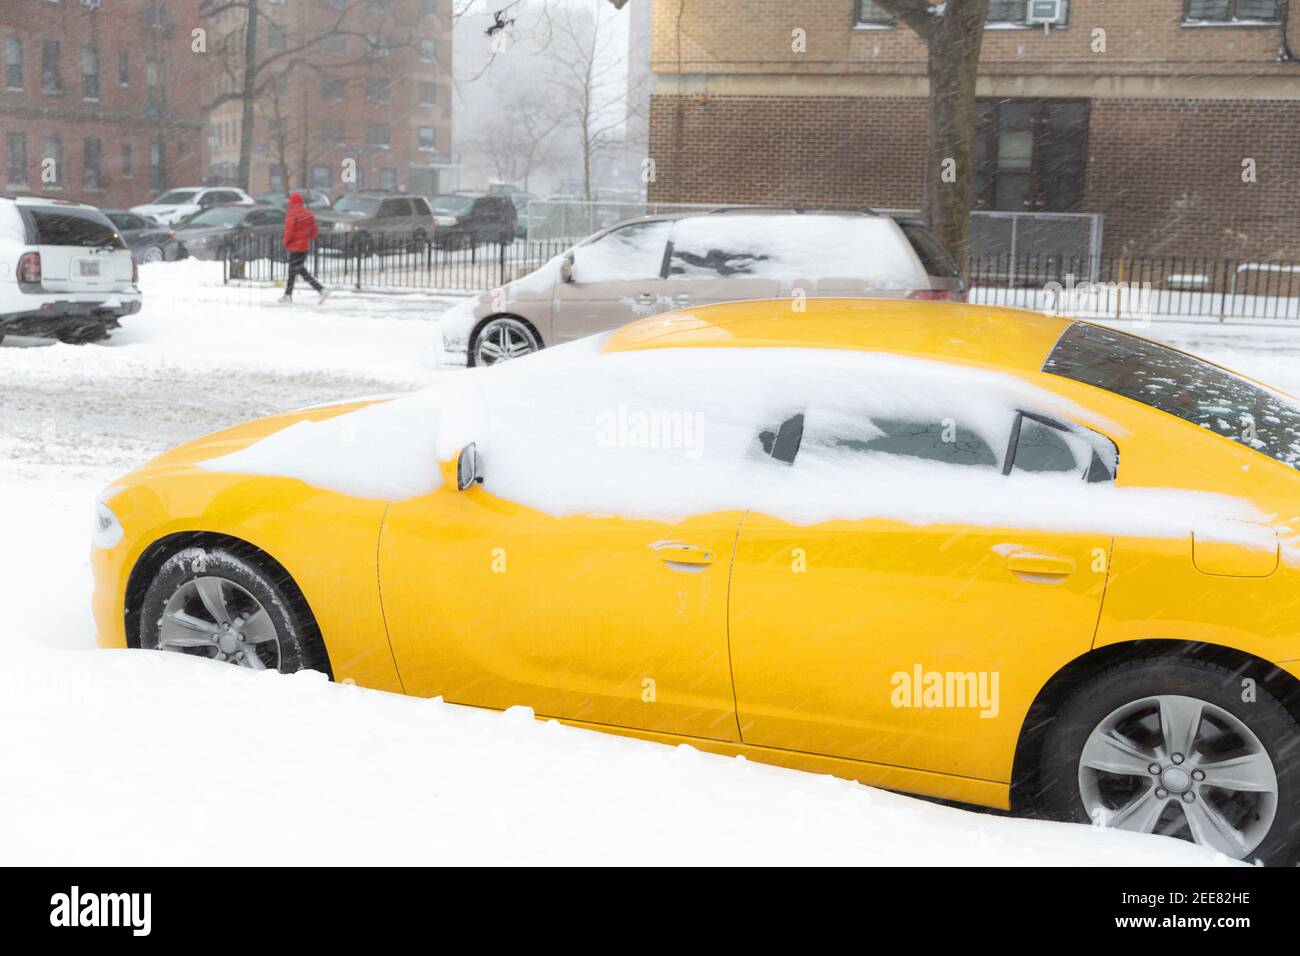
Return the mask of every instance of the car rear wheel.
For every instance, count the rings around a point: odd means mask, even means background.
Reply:
[[[470,352],[470,364],[477,366],[489,366],[537,352],[541,347],[540,340],[530,326],[521,320],[508,316],[493,319],[487,322],[478,333]]]
[[[1292,865],[1300,855],[1300,763],[1284,758],[1300,730],[1295,719],[1255,674],[1188,657],[1158,657],[1124,662],[1096,675],[1070,697],[1059,712],[1044,743],[1039,779],[1042,806],[1052,818],[1183,838],[1233,858]]]
[[[282,584],[282,575],[267,574],[251,553],[225,546],[185,548],[168,558],[158,570],[144,597],[140,617],[139,646],[212,659],[256,670],[277,670],[285,674],[304,669],[328,670],[324,649],[310,615],[300,599]]]
[[[150,264],[165,261],[165,252],[160,246],[150,246],[144,252],[141,257],[141,262]]]

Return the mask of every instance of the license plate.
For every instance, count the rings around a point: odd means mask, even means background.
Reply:
[[[100,263],[93,261],[81,261],[79,264],[79,273],[81,277],[100,277]]]

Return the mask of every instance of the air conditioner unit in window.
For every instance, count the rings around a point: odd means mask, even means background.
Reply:
[[[1066,0],[1029,0],[1026,15],[1026,23],[1035,25],[1040,24],[1046,25],[1063,24],[1066,19]]]
[[[98,10],[101,6],[102,0],[80,0],[80,5],[89,10]]]

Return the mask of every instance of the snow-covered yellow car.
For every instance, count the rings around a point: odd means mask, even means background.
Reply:
[[[518,704],[565,722],[842,776],[911,793],[1191,839],[1233,857],[1293,863],[1300,845],[1300,770],[1296,717],[1300,701],[1300,402],[1192,356],[1106,327],[1033,313],[946,303],[819,299],[728,303],[648,318],[611,333],[490,368],[444,374],[433,387],[406,397],[309,409],[232,428],[168,452],[108,488],[100,501],[93,559],[97,627],[102,646],[160,648],[280,672],[312,667],[368,687],[499,709]]]

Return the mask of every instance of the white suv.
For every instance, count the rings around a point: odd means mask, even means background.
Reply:
[[[171,189],[157,197],[150,203],[131,207],[131,212],[149,217],[164,225],[172,225],[202,210],[215,205],[257,205],[256,201],[240,188],[222,186],[218,187],[186,187]]]
[[[0,192],[0,340],[8,333],[54,336],[69,343],[103,339],[121,316],[138,312],[141,306],[137,264],[113,224],[93,205]]]

